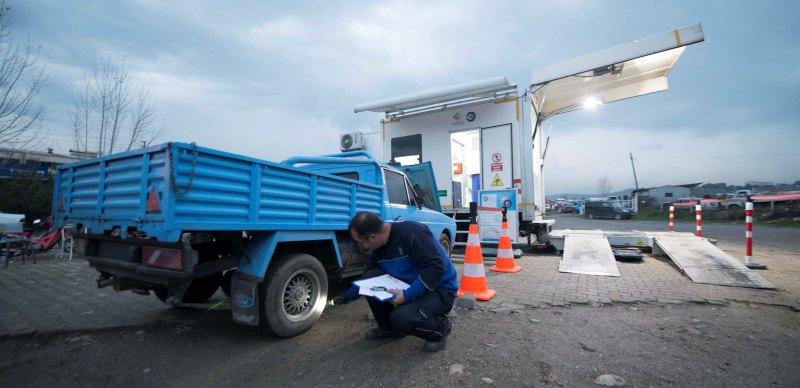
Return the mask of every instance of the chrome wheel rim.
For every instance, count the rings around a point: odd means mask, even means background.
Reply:
[[[306,319],[313,314],[315,304],[318,297],[318,291],[320,287],[319,279],[312,271],[296,271],[288,280],[283,288],[282,298],[283,310],[287,318],[291,321],[298,322]]]

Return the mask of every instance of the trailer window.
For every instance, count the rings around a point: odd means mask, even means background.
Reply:
[[[385,181],[385,185],[390,203],[408,205],[409,203],[409,198],[405,182],[404,176],[398,173],[388,170],[384,170]]]
[[[393,138],[391,140],[391,156],[392,162],[398,163],[401,165],[414,165],[422,162],[422,147],[421,134],[413,135]]]

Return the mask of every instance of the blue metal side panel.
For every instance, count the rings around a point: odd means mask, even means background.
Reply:
[[[247,161],[227,158],[199,149],[195,157],[192,149],[181,149],[172,152],[175,159],[175,174],[178,193],[173,190],[174,204],[172,215],[172,221],[176,229],[185,224],[229,224],[244,225],[249,222],[251,173],[251,164]]]
[[[94,233],[100,233],[113,227],[134,228],[161,241],[177,241],[182,231],[209,231],[344,230],[354,214],[359,211],[371,211],[383,215],[383,187],[376,185],[330,175],[325,172],[309,170],[255,159],[182,143],[169,143],[60,166],[53,206],[56,211],[62,197],[65,210],[56,212],[56,222],[70,222],[82,225]],[[154,191],[158,209],[145,209]],[[364,175],[375,174],[375,167],[366,167]]]
[[[256,277],[262,281],[278,243],[284,242],[329,240],[333,242],[339,267],[341,267],[341,260],[337,243],[335,233],[330,231],[277,231],[273,232],[261,232],[255,233],[247,245],[247,256],[249,259],[243,257],[240,261],[236,272],[248,274]]]
[[[101,168],[101,163],[94,164],[77,167],[72,170],[71,182],[69,182],[65,188],[65,194],[70,197],[68,212],[69,217],[78,217],[93,218],[100,214],[97,213]]]
[[[102,192],[102,202],[99,208],[99,213],[110,218],[128,218],[139,215],[139,211],[141,188],[142,171],[143,158],[147,155],[132,155],[125,158],[110,160],[105,163],[104,174],[104,184]]]
[[[259,205],[259,224],[293,225],[308,225],[311,203],[311,174],[302,171],[289,169],[281,166],[266,166],[262,169]]]

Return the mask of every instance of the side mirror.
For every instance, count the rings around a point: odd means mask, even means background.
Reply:
[[[425,206],[425,200],[423,197],[419,196],[415,196],[415,200],[416,204],[419,209],[422,209],[423,206]]]

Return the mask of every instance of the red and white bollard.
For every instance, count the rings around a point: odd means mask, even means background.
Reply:
[[[696,234],[698,237],[702,237],[702,226],[701,205],[696,205],[696,224],[697,230]]]
[[[752,244],[753,210],[753,202],[747,202],[745,216],[746,214],[746,251],[745,266],[751,269],[767,269],[766,265],[753,262],[752,257]]]
[[[670,232],[674,231],[674,206],[670,206],[669,209],[669,230]]]

